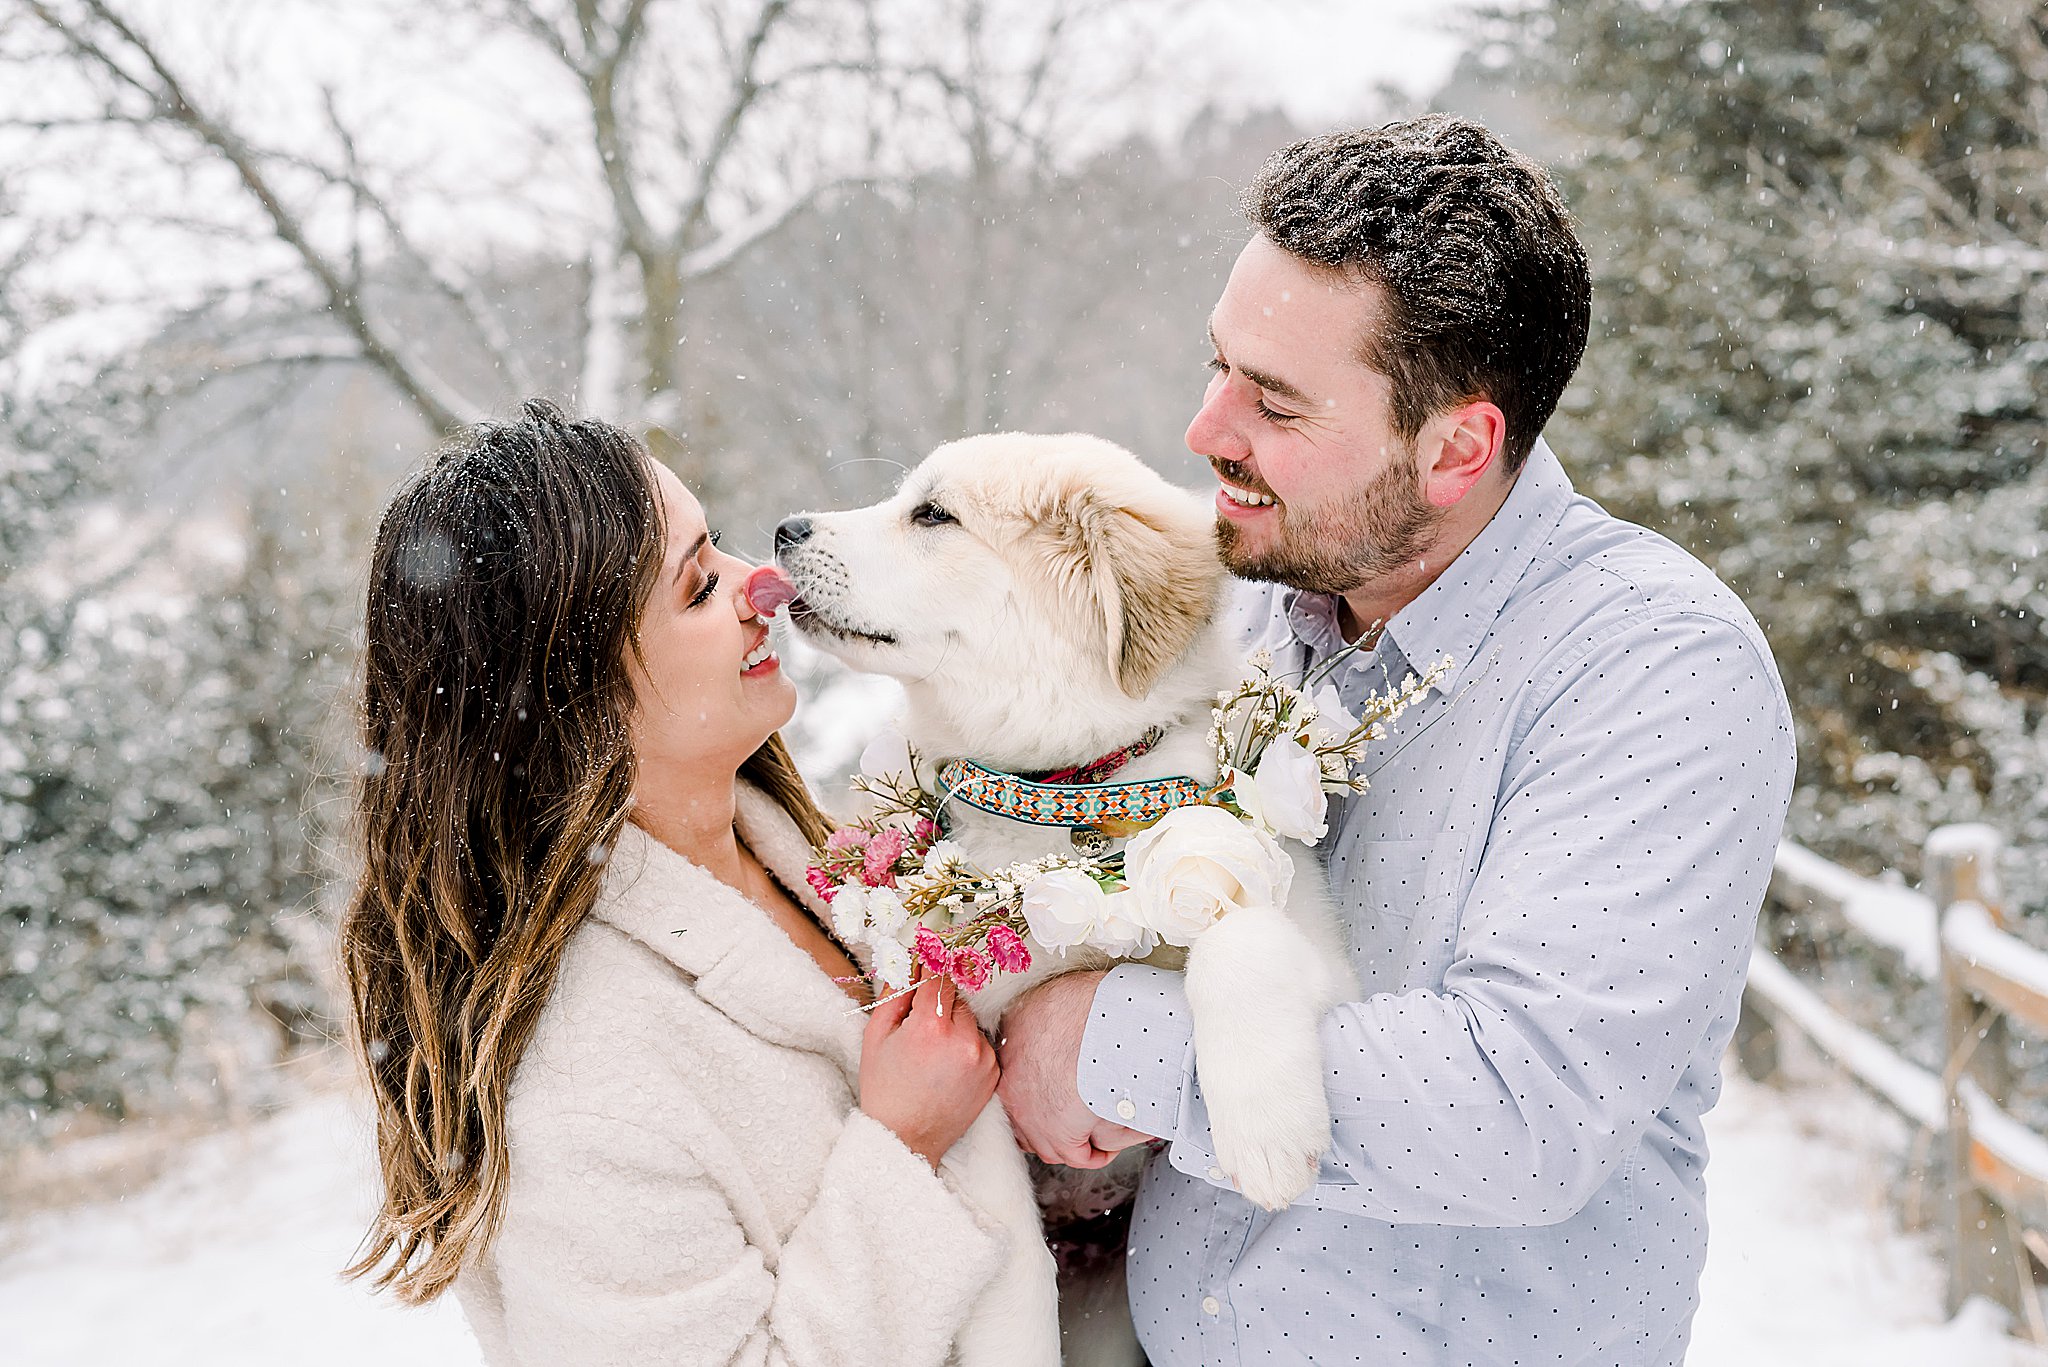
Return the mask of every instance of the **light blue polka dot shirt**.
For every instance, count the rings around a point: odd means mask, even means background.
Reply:
[[[1323,853],[1363,990],[1328,1016],[1321,1033],[1335,1140],[1313,1189],[1291,1208],[1269,1215],[1235,1194],[1215,1167],[1179,975],[1139,966],[1117,967],[1099,987],[1078,1070],[1082,1095],[1095,1112],[1170,1141],[1146,1168],[1128,1256],[1133,1314],[1155,1367],[1280,1363],[1678,1365],[1683,1359],[1706,1247],[1704,1114],[1718,1098],[1720,1056],[1734,1028],[1754,925],[1793,786],[1792,721],[1767,644],[1740,600],[1685,551],[1577,496],[1556,456],[1539,441],[1500,514],[1337,683],[1347,703],[1448,655],[1453,672],[1374,749],[1369,792],[1335,801]],[[1239,599],[1248,641],[1296,670],[1340,648],[1333,599],[1248,584]]]

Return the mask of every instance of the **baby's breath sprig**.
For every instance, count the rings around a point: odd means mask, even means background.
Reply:
[[[1422,676],[1410,675],[1402,684],[1367,694],[1358,717],[1351,717],[1328,684],[1341,665],[1361,649],[1356,643],[1343,648],[1298,676],[1273,674],[1271,652],[1260,650],[1249,658],[1250,673],[1233,687],[1218,693],[1212,715],[1210,741],[1222,773],[1254,774],[1270,746],[1283,738],[1299,743],[1316,759],[1327,791],[1364,792],[1368,781],[1355,770],[1369,745],[1389,735],[1392,725],[1446,675],[1452,664],[1448,658],[1439,661]],[[1325,716],[1325,704],[1335,715]]]
[[[921,765],[915,748],[908,748],[909,766],[907,771],[878,775],[857,772],[849,779],[850,787],[871,799],[868,819],[881,824],[903,818],[912,822],[927,820],[935,826],[940,824],[941,798],[922,787],[915,776]]]

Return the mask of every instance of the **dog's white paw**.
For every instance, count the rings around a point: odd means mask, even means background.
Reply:
[[[1255,1106],[1234,1105],[1220,1110],[1211,1102],[1211,1133],[1215,1146],[1218,1166],[1242,1195],[1266,1210],[1276,1210],[1291,1204],[1311,1188],[1330,1142],[1328,1108],[1317,1093],[1315,1114],[1300,1114],[1290,1107],[1263,1110]]]
[[[1331,1118],[1324,1090],[1319,1027],[1336,981],[1316,943],[1279,908],[1248,906],[1225,915],[1195,940],[1189,951],[1185,986],[1194,1027],[1196,1073],[1207,1107],[1219,1167],[1245,1197],[1270,1210],[1290,1204],[1308,1189],[1330,1141]]]
[[[1331,1141],[1331,1120],[1326,1096],[1320,1086],[1312,1049],[1303,1059],[1296,1050],[1296,1062],[1310,1066],[1274,1066],[1270,1057],[1263,1063],[1251,1050],[1227,1049],[1221,1058],[1197,1057],[1218,1166],[1244,1197],[1271,1211],[1290,1204],[1310,1188]]]

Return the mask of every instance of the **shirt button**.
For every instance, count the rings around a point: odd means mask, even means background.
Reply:
[[[1136,1118],[1137,1109],[1133,1101],[1127,1098],[1117,1102],[1115,1108],[1117,1115],[1122,1119],[1127,1121]]]
[[[1208,1169],[1209,1180],[1220,1183],[1227,1181],[1227,1174],[1219,1167],[1212,1167]]]
[[[1218,1299],[1213,1296],[1204,1298],[1200,1305],[1206,1314],[1213,1316],[1219,1315],[1221,1307]]]

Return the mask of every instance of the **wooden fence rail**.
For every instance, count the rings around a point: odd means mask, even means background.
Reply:
[[[1779,1038],[1791,1032],[1806,1039],[1837,1067],[1920,1129],[1945,1141],[1931,1177],[1941,1188],[1949,1257],[1948,1307],[1952,1313],[1971,1295],[1984,1295],[2005,1306],[2042,1342],[2048,1334],[2035,1284],[2036,1265],[2048,1267],[2048,1139],[2010,1115],[2015,1072],[2010,1054],[2013,1030],[2048,1041],[2048,956],[2006,931],[1995,876],[2000,838],[1986,826],[1954,826],[1935,831],[1926,845],[1924,892],[1861,877],[1794,845],[1780,847],[1757,946],[1753,952],[1736,1047],[1744,1071],[1762,1079],[1776,1070]],[[1939,986],[1943,1004],[1942,1070],[1939,1075],[1913,1063],[1829,1006],[1783,958],[1809,960],[1847,942],[1874,949],[1905,979]]]

